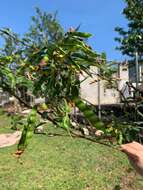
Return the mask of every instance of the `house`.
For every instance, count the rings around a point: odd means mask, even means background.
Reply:
[[[82,75],[80,76],[80,80],[84,82],[81,83],[81,90],[80,88],[81,97],[88,102],[94,105],[98,105],[99,103],[103,105],[108,104],[118,104],[122,102],[123,98],[120,92],[122,92],[122,94],[124,97],[125,98],[133,97],[133,91],[127,84],[127,82],[130,82],[134,73],[132,70],[133,74],[131,74],[131,69],[130,71],[129,63],[125,61],[126,62],[120,63],[118,64],[118,68],[116,73],[115,73],[113,77],[115,77],[117,80],[117,88],[107,88],[106,81],[102,80],[98,81],[98,75],[97,77],[98,72],[98,68],[94,67],[91,68],[92,73],[93,73],[92,77],[88,77],[87,74]]]

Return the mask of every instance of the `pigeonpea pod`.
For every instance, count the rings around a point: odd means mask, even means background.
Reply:
[[[30,113],[27,119],[27,122],[24,126],[22,133],[21,138],[18,144],[18,151],[19,151],[23,152],[27,146],[29,142],[29,141],[32,137],[33,136],[34,128],[36,125],[36,120],[37,122],[36,115],[37,117],[37,112],[35,108],[33,108]]]
[[[75,104],[76,107],[82,112],[84,116],[91,125],[97,129],[99,129],[104,131],[104,124],[98,117],[95,113],[90,107],[91,106],[89,106],[80,99],[78,98],[74,98],[73,100]]]

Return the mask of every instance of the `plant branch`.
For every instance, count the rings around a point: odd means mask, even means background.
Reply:
[[[20,103],[24,104],[24,106],[30,109],[32,109],[32,106],[30,105],[26,102],[13,91],[15,90],[13,90],[9,87],[7,83],[4,82],[2,83],[6,85],[4,86],[1,84],[0,86],[3,90],[8,92],[10,94],[14,96]],[[57,125],[57,124],[51,117],[47,116],[47,119],[54,124]],[[43,117],[43,114],[39,111],[37,109],[37,113],[42,117]]]

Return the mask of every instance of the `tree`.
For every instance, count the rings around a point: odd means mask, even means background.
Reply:
[[[119,34],[121,36],[114,39],[119,42],[121,46],[116,48],[121,51],[124,54],[133,57],[135,54],[137,51],[140,57],[140,59],[143,55],[143,1],[141,0],[125,0],[126,4],[126,6],[123,11],[123,13],[128,20],[128,29],[126,30],[120,27],[116,27],[115,29]]]
[[[57,20],[57,11],[55,14],[51,14],[46,12],[42,12],[39,8],[36,8],[36,15],[32,17],[32,22],[28,32],[25,35],[25,40],[30,42],[32,44],[36,46],[38,46],[37,45],[41,47],[45,46],[50,42],[54,42],[57,40],[61,39],[63,36],[64,32],[61,26]]]
[[[16,49],[17,42],[16,39],[18,37],[16,33],[12,32],[9,28],[5,28],[1,30],[0,31],[0,35],[4,40],[4,46],[5,47],[1,48],[1,54],[8,56],[12,55]],[[12,35],[13,36],[6,35],[8,34],[11,33]]]

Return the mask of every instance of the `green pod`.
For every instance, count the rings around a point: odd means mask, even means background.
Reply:
[[[63,128],[68,129],[69,127],[69,118],[67,114],[63,119],[62,126]]]
[[[35,116],[30,116],[27,121],[28,121],[29,124],[35,123],[36,121],[36,120]]]
[[[28,130],[27,126],[24,126],[24,128],[22,132],[21,138],[18,144],[18,150],[24,151],[25,147],[26,149],[27,143],[27,134]]]
[[[35,108],[33,108],[30,113],[27,119],[27,123],[24,127],[23,131],[22,132],[21,138],[18,145],[18,150],[23,151],[24,151],[28,144],[30,139],[31,139],[33,135],[34,127],[36,124],[36,120],[37,112]]]
[[[30,139],[32,138],[33,134],[33,130],[30,129],[30,127],[24,126],[24,128],[22,132],[21,138],[18,145],[18,150],[23,151],[24,151],[28,144]]]
[[[26,135],[27,139],[27,140],[31,138],[32,138],[33,134],[33,130],[31,130],[27,132],[27,137]]]
[[[30,113],[27,119],[27,123],[30,124],[35,124],[36,122],[36,118],[37,120],[36,115],[37,117],[37,112],[35,108],[33,108]]]
[[[76,98],[73,100],[76,106],[83,114],[87,120],[91,125],[97,129],[99,129],[104,130],[104,126],[103,122],[99,119],[92,109],[85,103],[81,100]]]
[[[118,133],[117,140],[118,144],[120,144],[120,146],[123,142],[123,135],[121,131]]]

